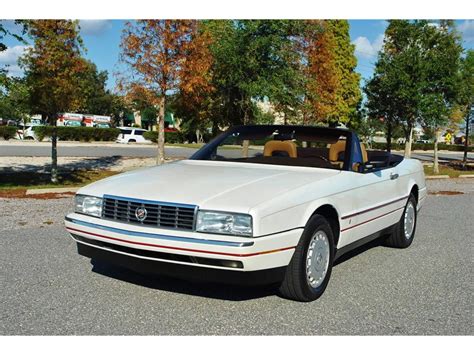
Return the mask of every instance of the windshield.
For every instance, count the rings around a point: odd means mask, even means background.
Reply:
[[[346,166],[346,142],[349,132],[339,129],[304,126],[261,125],[263,126],[241,126],[232,128],[203,147],[190,158],[194,160],[207,160],[279,165],[312,167],[342,170]]]

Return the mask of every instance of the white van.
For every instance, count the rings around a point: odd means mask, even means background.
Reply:
[[[118,143],[151,143],[151,141],[147,140],[143,137],[143,134],[147,131],[144,129],[137,128],[131,127],[119,127],[119,128],[121,132],[117,138],[116,141]]]

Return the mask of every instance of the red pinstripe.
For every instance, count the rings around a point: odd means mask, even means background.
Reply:
[[[209,254],[220,255],[238,257],[248,257],[279,252],[288,250],[296,248],[296,246],[287,247],[283,248],[259,252],[246,254],[237,254],[233,253],[219,252],[204,250],[191,249],[187,248],[174,247],[147,243],[125,240],[113,237],[103,235],[69,227],[65,227],[69,231],[74,231],[87,234],[98,237],[126,243],[138,245],[149,246],[159,248],[176,250],[183,251],[205,253]]]
[[[341,232],[354,228],[361,225],[365,224],[374,220],[380,218],[397,211],[401,209],[403,209],[406,207],[401,207],[396,209],[378,216],[365,221],[352,226],[346,228],[341,230]]]

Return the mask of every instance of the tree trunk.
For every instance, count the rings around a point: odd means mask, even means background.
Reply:
[[[391,123],[387,123],[387,133],[386,138],[387,142],[386,143],[386,148],[387,152],[391,153],[391,149],[392,133],[392,125]]]
[[[468,108],[468,110],[466,118],[465,139],[464,146],[463,165],[463,170],[466,170],[467,164],[467,155],[468,151],[469,143],[470,116],[470,108]]]
[[[242,147],[242,157],[244,158],[248,158],[249,148],[250,141],[247,139],[245,140],[243,140]]]
[[[165,141],[164,125],[165,117],[165,95],[163,95],[160,99],[159,107],[158,124],[158,148],[157,161],[157,165],[160,165],[164,163],[165,159],[164,147]]]
[[[52,144],[51,157],[52,158],[51,165],[51,183],[55,184],[58,183],[58,177],[57,156],[57,128],[56,115],[52,116],[54,117],[49,117],[50,123],[53,127],[51,139]]]
[[[434,157],[433,164],[433,173],[435,174],[439,174],[439,170],[438,153],[439,132],[439,131],[437,128],[435,132],[434,145],[434,154],[433,159]]]
[[[405,151],[404,154],[405,158],[410,158],[411,156],[411,152],[413,133],[413,127],[411,126],[409,130],[408,137],[406,137],[405,147]]]

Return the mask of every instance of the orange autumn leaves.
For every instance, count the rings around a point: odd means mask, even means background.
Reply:
[[[208,49],[211,38],[207,33],[200,31],[197,20],[141,20],[134,23],[127,23],[122,39],[122,61],[126,63],[131,70],[131,74],[122,81],[123,86],[131,96],[138,94],[147,96],[152,104],[156,104],[161,97],[178,90],[192,96],[194,92],[211,90],[209,72],[212,62],[212,57]]]
[[[306,90],[305,111],[304,119],[305,123],[324,122],[334,114],[336,107],[335,103],[339,86],[336,63],[334,55],[336,44],[332,32],[327,30],[324,21],[316,20],[308,21],[303,40],[303,54],[306,59],[306,64],[304,68],[307,78]]]

